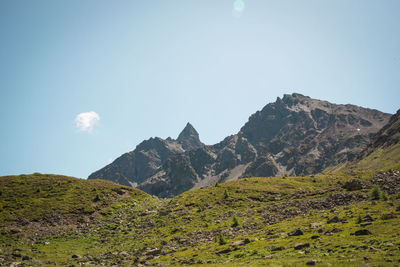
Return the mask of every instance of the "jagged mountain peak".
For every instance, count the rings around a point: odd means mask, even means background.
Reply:
[[[376,133],[389,121],[390,115],[381,112],[352,105],[340,105],[321,100],[315,99],[296,93],[283,95],[274,102],[268,104],[261,110],[251,115],[248,121],[237,134],[229,136],[219,143],[212,146],[208,146],[201,143],[198,133],[190,123],[186,125],[176,140],[151,139],[141,144],[131,153],[124,154],[120,159],[91,175],[90,179],[99,178],[113,180],[123,184],[136,186],[146,192],[162,197],[170,197],[192,188],[196,188],[251,175],[260,176],[280,176],[285,173],[290,175],[309,174],[320,172],[327,167],[351,160],[367,146],[372,135]]]
[[[179,135],[177,140],[179,141],[179,139],[185,137],[185,136],[195,134],[193,135],[198,135],[198,133],[191,123],[189,122],[188,121],[185,127],[181,132]]]
[[[203,146],[203,145],[200,140],[199,135],[195,128],[188,122],[185,127],[179,135],[177,139],[177,141],[181,144],[183,149],[186,150],[190,150]]]

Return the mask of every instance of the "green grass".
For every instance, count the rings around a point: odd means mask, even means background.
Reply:
[[[335,172],[302,177],[270,178],[247,178],[186,192],[174,198],[162,200],[152,197],[138,190],[99,180],[83,180],[62,176],[37,174],[20,176],[1,177],[0,248],[4,256],[0,265],[22,260],[22,258],[11,256],[17,248],[19,253],[31,257],[25,263],[32,266],[77,265],[84,263],[127,266],[141,263],[159,265],[181,265],[190,264],[206,266],[304,266],[307,261],[313,259],[320,261],[317,265],[324,266],[328,263],[334,266],[358,266],[363,263],[375,266],[392,266],[400,263],[400,227],[399,220],[400,212],[395,211],[400,202],[393,194],[385,202],[381,197],[373,206],[368,198],[373,188],[353,192],[366,195],[366,200],[349,202],[332,209],[310,204],[325,201],[331,194],[350,194],[340,188],[342,184],[353,178],[368,179],[373,171],[354,170],[352,174],[344,172]],[[349,235],[361,228],[359,219],[370,214],[374,219],[371,225],[365,226],[372,234],[364,236]],[[310,227],[310,223],[325,222],[335,216],[345,218],[346,222],[326,224],[314,229]],[[295,243],[309,243],[311,247],[300,250],[294,250]],[[322,228],[328,231],[336,228],[343,230],[329,235],[317,232]],[[288,236],[289,232],[299,227],[305,235]],[[383,220],[381,215],[395,213],[395,218]],[[251,242],[233,247],[233,243],[247,239]],[[48,222],[53,214],[57,214],[62,218]],[[274,250],[282,246],[284,250]],[[76,253],[79,258],[71,258]]]
[[[52,175],[33,174],[31,175],[25,175],[0,177],[0,186],[1,190],[0,201],[0,226],[6,226],[15,222],[22,218],[28,221],[37,221],[53,214],[71,217],[71,219],[76,219],[82,215],[90,215],[110,205],[114,202],[119,201],[127,195],[145,196],[146,194],[138,190],[131,188],[118,185],[111,182],[100,180],[84,180],[66,176]]]
[[[380,147],[374,150],[367,156],[361,159],[350,162],[344,163],[344,164],[328,168],[323,173],[343,173],[347,174],[350,172],[360,172],[364,174],[368,173],[373,174],[377,171],[385,171],[391,169],[396,170],[400,170],[400,143],[399,143],[386,147]]]

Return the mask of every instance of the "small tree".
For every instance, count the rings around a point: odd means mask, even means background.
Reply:
[[[362,221],[361,215],[358,215],[358,217],[356,221],[356,224],[360,224]]]
[[[386,193],[384,192],[382,192],[381,196],[383,201],[387,201],[388,199],[388,197]]]
[[[235,227],[239,226],[239,222],[237,217],[235,215],[232,220],[232,225],[230,226]]]
[[[371,194],[371,199],[374,200],[379,200],[380,198],[380,192],[379,187],[375,186],[372,191]]]
[[[225,188],[223,198],[226,199],[230,196],[229,195],[228,192]]]
[[[215,241],[220,245],[225,245],[227,243],[226,240],[222,234],[220,233],[217,237],[216,235]]]
[[[288,177],[288,176],[285,172],[282,177],[284,179]]]
[[[100,199],[100,195],[98,194],[96,194],[95,198],[93,200],[94,202],[98,202]]]

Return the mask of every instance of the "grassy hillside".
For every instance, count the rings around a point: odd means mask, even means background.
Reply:
[[[379,131],[371,143],[359,156],[351,162],[347,162],[341,165],[329,168],[324,173],[353,173],[356,171],[363,171],[372,174],[378,171],[385,171],[391,169],[400,170],[400,109],[391,119],[389,123]]]
[[[24,175],[0,177],[0,256],[0,265],[13,259],[17,260],[20,253],[14,251],[25,250],[32,250],[35,243],[50,236],[80,235],[100,222],[111,207],[125,203],[134,204],[155,199],[139,190],[115,184],[109,181],[95,180],[90,181],[58,175],[45,175],[36,173],[31,175]]]
[[[68,177],[38,174],[23,176],[1,177],[0,248],[0,265],[8,265],[13,262],[20,262],[27,266],[53,266],[57,264],[62,266],[86,264],[96,265],[147,265],[162,266],[187,264],[217,266],[263,266],[268,265],[303,266],[307,263],[324,266],[328,263],[335,265],[357,266],[364,264],[392,266],[400,263],[400,226],[399,222],[400,208],[400,173],[396,171],[380,173],[371,178],[370,172],[357,171],[353,176],[338,174],[325,174],[303,177],[249,178],[186,192],[172,199],[159,200],[137,190],[98,180],[87,181]],[[358,188],[347,189],[350,181],[356,177]],[[351,235],[361,229],[369,230],[369,235]],[[376,200],[372,200],[374,190]]]

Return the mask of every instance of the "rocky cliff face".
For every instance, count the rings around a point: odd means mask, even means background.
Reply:
[[[203,146],[205,144],[202,144],[199,138],[199,134],[198,133],[190,123],[187,123],[186,127],[183,130],[179,135],[177,139],[177,143],[181,144],[182,148],[186,151],[198,148]]]
[[[121,184],[136,186],[146,192],[162,197],[170,197],[190,189],[214,184],[218,182],[232,180],[247,176],[271,176],[309,174],[319,172],[325,168],[352,159],[366,147],[371,137],[388,122],[390,115],[381,112],[352,105],[338,105],[297,94],[292,94],[279,98],[251,116],[248,121],[237,134],[228,137],[216,145],[208,146],[201,143],[197,132],[189,122],[176,140],[169,139],[153,138],[142,143],[133,151],[125,154],[106,167],[90,175],[88,179],[108,179]]]
[[[101,169],[91,174],[87,179],[101,179],[110,180],[123,185],[132,186],[136,187],[157,173],[167,159],[175,155],[184,153],[188,148],[193,149],[204,146],[199,140],[199,136],[195,129],[188,123],[185,128],[179,136],[178,140],[174,140],[170,138],[165,140],[157,137],[144,141],[137,146],[135,150],[124,154],[115,160],[115,161]]]
[[[400,143],[400,108],[390,119],[388,123],[381,129],[378,132],[372,139],[371,143],[370,143],[357,158],[360,159],[367,156],[379,148],[386,148]]]
[[[275,103],[269,104],[260,111],[251,116],[248,122],[242,128],[238,135],[246,137],[262,157],[269,158],[277,168],[272,170],[268,175],[280,175],[284,172],[290,174],[307,174],[319,172],[328,166],[351,160],[365,148],[370,141],[370,137],[386,124],[390,116],[376,110],[367,109],[352,105],[337,105],[296,94],[292,95],[285,95],[282,99],[278,98]],[[252,174],[258,176],[262,174],[256,170],[259,164],[255,163],[252,167],[256,172]],[[268,161],[261,161],[262,165]]]

